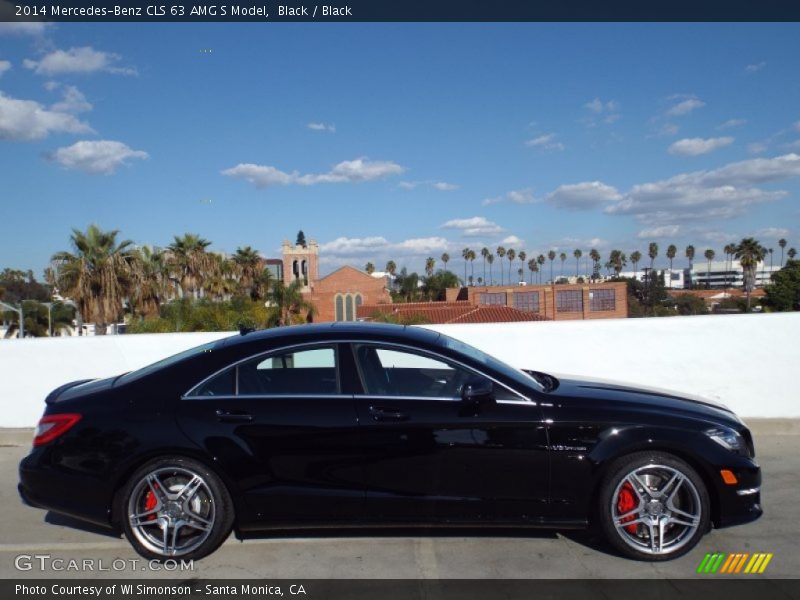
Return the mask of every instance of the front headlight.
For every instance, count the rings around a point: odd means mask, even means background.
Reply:
[[[713,440],[728,450],[744,456],[748,455],[747,447],[744,439],[735,429],[719,426],[708,430],[704,433]]]

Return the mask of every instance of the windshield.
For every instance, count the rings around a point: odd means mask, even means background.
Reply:
[[[217,343],[217,341],[213,341],[181,352],[163,359],[139,369],[125,374],[116,381],[121,384],[137,380],[161,369],[177,363],[183,360],[200,354],[206,352],[210,352]]]
[[[479,362],[513,380],[525,386],[533,386],[544,391],[544,387],[535,379],[523,371],[514,368],[509,365],[474,347],[461,341],[442,334],[440,337],[441,344],[449,349],[456,351],[469,357],[474,360]]]

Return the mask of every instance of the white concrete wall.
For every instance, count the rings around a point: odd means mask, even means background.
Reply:
[[[797,375],[800,363],[800,313],[709,316],[470,325],[437,325],[428,327],[460,339],[518,367],[629,382],[700,395],[723,402],[744,417],[800,417],[800,395],[797,390]],[[233,334],[229,333],[196,333],[188,334],[153,334],[68,338],[9,340],[0,342],[0,427],[32,427],[41,415],[46,394],[62,383],[77,379],[109,376],[135,369],[188,348]]]

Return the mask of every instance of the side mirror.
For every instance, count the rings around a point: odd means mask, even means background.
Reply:
[[[469,404],[476,405],[494,401],[493,384],[490,380],[483,378],[476,378],[465,383],[462,389],[462,401]]]

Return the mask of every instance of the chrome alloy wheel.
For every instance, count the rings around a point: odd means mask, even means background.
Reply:
[[[677,551],[691,540],[701,523],[702,503],[697,489],[687,475],[673,467],[656,464],[649,464],[635,468],[622,478],[613,493],[610,507],[612,523],[623,541],[636,550],[655,555],[664,555]]]
[[[129,496],[127,514],[131,530],[139,542],[153,553],[167,557],[175,557],[187,554],[199,547],[210,536],[216,518],[213,495],[207,483],[201,476],[188,469],[179,467],[166,467],[151,471],[139,480]]]

